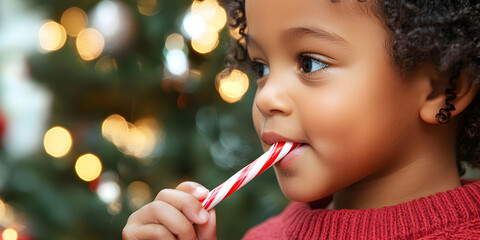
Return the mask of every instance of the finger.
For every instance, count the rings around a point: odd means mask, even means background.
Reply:
[[[187,181],[180,184],[176,187],[176,189],[190,194],[192,195],[199,200],[201,200],[205,199],[208,194],[209,190],[200,184],[195,182]]]
[[[179,190],[168,189],[164,189],[159,192],[156,198],[157,201],[162,201],[167,203],[171,205],[180,211],[192,222],[197,224],[201,224],[205,223],[208,219],[208,212],[202,207],[201,202],[190,194]]]
[[[143,225],[134,227],[126,228],[122,231],[122,240],[148,240],[176,240],[176,237],[165,227],[161,225],[155,224],[149,224],[147,225]]]
[[[195,225],[195,229],[198,239],[199,240],[215,240],[217,239],[216,234],[216,213],[214,209],[213,209],[209,211],[209,217],[208,221],[204,224],[199,225]]]
[[[166,227],[172,234],[176,235],[179,239],[186,240],[191,240],[196,239],[196,235],[192,224],[186,217],[183,213],[173,206],[167,203],[160,201],[154,201],[151,205],[151,209],[146,209],[153,212],[156,219],[156,223],[160,224]]]

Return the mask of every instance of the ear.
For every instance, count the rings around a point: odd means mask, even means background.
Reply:
[[[445,90],[453,87],[448,85],[448,79],[442,76],[436,71],[431,68],[428,68],[425,73],[430,82],[430,92],[424,101],[423,105],[420,110],[420,117],[426,122],[432,124],[438,124],[436,117],[441,108],[445,108],[447,96]],[[462,69],[460,76],[454,82],[456,87],[454,92],[456,96],[450,103],[454,105],[455,109],[456,110],[450,111],[450,118],[453,118],[465,110],[475,97],[478,91],[478,84],[473,84],[467,73]]]

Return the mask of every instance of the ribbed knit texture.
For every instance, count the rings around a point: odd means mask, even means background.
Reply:
[[[396,205],[376,209],[356,210],[343,209],[339,210],[314,209],[307,203],[291,202],[281,214],[271,218],[247,232],[243,239],[247,240],[282,239],[480,239],[480,181],[474,182],[464,180],[462,187]]]

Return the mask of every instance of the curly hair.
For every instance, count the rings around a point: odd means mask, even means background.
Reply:
[[[376,17],[385,25],[390,37],[386,44],[392,61],[402,74],[411,72],[421,65],[428,64],[434,66],[437,71],[448,78],[449,85],[445,91],[446,97],[445,106],[441,108],[436,116],[437,121],[442,124],[448,123],[455,106],[451,103],[456,97],[456,82],[463,71],[475,85],[480,83],[480,4],[478,0],[446,0],[442,1],[420,0],[399,0],[395,1],[383,0],[372,0],[370,7]],[[466,165],[475,168],[480,167],[480,96],[477,92],[476,97],[460,116],[462,120],[457,134],[456,145],[457,164],[460,175],[464,175]],[[250,63],[247,49],[245,44],[247,27],[245,12],[245,0],[232,0],[229,7],[229,23],[230,27],[237,30],[241,37],[237,39],[231,39],[232,46],[225,60],[228,68],[238,67]],[[357,0],[362,3],[371,0]],[[330,0],[334,2],[341,0]]]

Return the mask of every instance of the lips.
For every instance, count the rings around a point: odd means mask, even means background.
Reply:
[[[272,132],[265,132],[261,134],[261,138],[263,142],[270,146],[277,142],[292,142],[302,144],[300,141],[287,138],[279,134]]]
[[[293,139],[285,137],[280,134],[273,132],[262,132],[261,136],[261,140],[262,140],[264,144],[266,144],[270,146],[277,142],[291,142],[296,143],[299,145],[292,150],[281,160],[274,165],[278,168],[285,169],[286,169],[290,168],[295,160],[296,159],[303,155],[306,150],[308,146],[304,141],[297,139]]]

